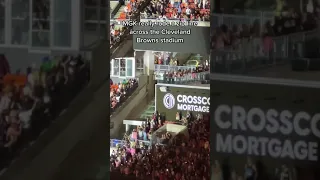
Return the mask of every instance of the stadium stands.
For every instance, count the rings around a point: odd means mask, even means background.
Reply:
[[[141,19],[154,19],[161,18],[175,20],[184,19],[188,20],[201,21],[209,21],[210,17],[210,1],[204,0],[199,0],[193,1],[195,0],[181,1],[167,1],[169,0],[162,1],[158,0],[156,1],[152,1],[148,6],[141,14]],[[133,12],[137,10],[140,3],[142,2],[133,0],[126,3],[120,7],[118,11],[114,17],[115,19],[120,20],[128,19],[132,16]]]
[[[165,124],[170,122],[165,121],[165,117],[161,116],[156,112],[152,117],[148,118],[143,126],[139,127],[121,143],[117,144],[117,149],[112,152],[110,158],[111,172],[115,178],[117,172],[119,179],[123,173],[126,177],[135,177],[141,179],[151,178],[154,179],[175,179],[179,180],[188,178],[189,179],[200,179],[209,180],[210,176],[210,158],[209,154],[210,150],[209,140],[210,116],[209,114],[203,114],[193,115],[189,113],[184,117],[178,116],[177,121],[185,125],[180,125],[186,127],[187,131],[186,133],[173,134],[167,132],[161,135],[162,143],[168,138],[170,143],[160,144],[159,143],[153,144],[148,143],[151,137],[152,139],[151,143],[160,134],[153,134]]]
[[[152,19],[153,18],[175,19],[195,20],[196,21],[209,21],[210,17],[210,1],[205,0],[201,1],[197,0],[197,1],[192,0],[184,1],[172,1],[174,0],[169,1],[167,0],[163,1],[159,0],[159,1],[152,2],[147,8],[144,13],[142,18]]]
[[[293,33],[309,31],[314,30],[317,26],[317,21],[318,17],[311,13],[305,13],[301,14],[292,9],[279,13],[273,14],[273,17],[269,17],[260,18],[262,17],[253,16],[254,19],[239,15],[240,16],[233,15],[233,17],[226,15],[221,15],[221,18],[226,19],[221,22],[230,22],[227,24],[220,24],[219,27],[213,29],[212,36],[212,49],[221,49],[227,46],[234,48],[236,48],[239,46],[241,39],[245,39],[248,41],[255,41],[255,38],[266,37],[271,37],[288,35]],[[219,15],[213,15],[214,20]],[[249,21],[252,23],[244,23]]]
[[[123,35],[128,33],[125,33],[127,29],[127,28],[122,26],[118,24],[118,22],[127,19],[131,19],[131,18],[135,19],[138,15],[139,16],[141,10],[138,10],[144,7],[146,3],[149,3],[145,1],[133,0],[131,0],[128,4],[127,2],[124,8],[120,8],[118,12],[119,12],[119,17],[116,17],[116,21],[112,24],[110,26],[110,48],[114,47],[115,45],[121,42],[121,38],[124,37]]]
[[[259,17],[257,14],[252,16],[221,14],[213,14],[211,18],[217,26],[212,31],[211,43],[212,52],[211,57],[214,62],[214,71],[222,73],[243,73],[250,69],[255,69],[268,66],[268,65],[283,64],[289,63],[293,64],[292,70],[301,70],[312,69],[309,64],[317,64],[316,58],[320,58],[317,47],[320,39],[317,37],[318,19],[317,13],[308,11],[300,13],[292,8],[285,7],[273,14],[261,12]],[[320,69],[319,65],[311,65],[316,69]],[[313,58],[310,63],[304,58]],[[300,63],[300,65],[295,65]]]
[[[213,30],[212,35],[212,49],[220,49],[226,46],[238,47],[239,43],[240,43],[241,39],[245,39],[252,38],[248,40],[251,40],[255,38],[270,36],[270,37],[288,35],[293,33],[309,31],[315,29],[317,26],[316,21],[316,17],[311,14],[305,14],[301,15],[294,11],[291,11],[284,13],[279,16],[274,16],[274,19],[271,19],[261,26],[262,21],[258,18],[254,20],[252,24],[245,23],[241,24],[237,24],[229,25],[223,24]]]
[[[206,84],[210,81],[209,80],[208,76],[210,71],[208,66],[204,67],[199,67],[192,69],[193,68],[187,69],[181,69],[170,71],[165,71],[162,77],[156,77],[158,78],[157,82],[159,83],[176,84],[182,84],[199,83]]]
[[[40,134],[49,126],[51,122],[65,110],[73,99],[87,84],[89,80],[89,65],[81,56],[73,57],[69,55],[51,58],[44,56],[40,69],[33,67],[28,67],[25,74],[19,71],[15,73],[8,72],[0,78],[2,79],[0,86],[1,95],[0,104],[0,160],[1,158],[0,169],[9,165],[14,158],[18,157],[21,152],[35,141]]]
[[[115,44],[120,42],[120,38],[123,34],[125,30],[125,27],[124,27],[120,25],[111,24],[110,29],[110,47],[113,47]]]
[[[111,115],[119,107],[120,107],[123,102],[125,102],[128,97],[130,97],[133,92],[137,89],[138,85],[138,81],[135,79],[131,79],[127,80],[123,80],[121,83],[115,84],[110,79],[110,101]]]

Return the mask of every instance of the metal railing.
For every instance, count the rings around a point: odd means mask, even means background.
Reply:
[[[292,58],[306,57],[301,47],[303,46],[306,41],[319,37],[317,30],[314,31],[303,32],[291,34],[286,36],[270,37],[271,39],[267,40],[262,38],[242,39],[239,45],[235,48],[224,48],[220,50],[216,49],[211,51],[211,68],[214,72],[225,73],[239,73],[248,71],[248,70],[265,66],[288,63]]]
[[[195,70],[196,68],[196,66],[181,66],[167,65],[163,65],[155,64],[155,72],[167,72],[181,70]]]
[[[208,76],[210,72],[208,70],[207,72],[193,73],[186,74],[182,77],[172,77],[167,74],[163,74],[161,75],[157,74],[156,76],[158,76],[156,79],[158,83],[173,84],[186,84],[195,83],[200,82],[198,83],[206,84],[209,82],[209,78]],[[158,77],[161,76],[163,77]]]
[[[216,28],[214,27],[219,27],[222,25],[226,25],[231,28],[232,27],[235,25],[240,25],[244,24],[251,25],[255,23],[253,22],[257,22],[260,26],[260,31],[262,30],[266,22],[271,21],[269,22],[273,22],[274,20],[274,14],[273,16],[268,12],[260,12],[260,14],[243,15],[233,14],[221,14],[211,13],[211,27]]]
[[[158,20],[171,21],[171,20],[175,21],[179,21],[182,20],[179,18],[162,18],[162,19],[158,17],[149,17],[145,14],[141,13],[141,20]],[[200,18],[196,19],[189,20],[191,21],[202,22],[200,21],[209,22],[210,20],[211,19]],[[181,18],[185,20],[186,20],[188,19]]]
[[[116,148],[118,146],[123,146],[124,144],[124,140],[116,139],[110,139],[110,148]],[[150,141],[138,140],[137,139],[138,144],[137,142],[138,145],[140,142],[143,142],[144,145],[149,146],[151,145],[151,142]]]

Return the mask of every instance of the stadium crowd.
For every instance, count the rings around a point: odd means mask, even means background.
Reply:
[[[149,179],[169,180],[173,179],[180,180],[210,180],[210,156],[209,133],[210,115],[208,114],[199,114],[195,116],[188,112],[185,117],[179,114],[177,121],[181,121],[185,123],[189,133],[189,138],[184,135],[178,134],[167,144],[158,144],[139,143],[138,139],[148,139],[142,134],[149,134],[150,132],[154,132],[165,123],[165,117],[164,117],[157,113],[141,127],[138,128],[138,132],[141,132],[141,134],[132,135],[122,144],[118,146],[117,150],[113,151],[110,158],[110,164],[111,174],[117,173],[119,178],[123,175],[127,177],[134,177],[138,179]],[[162,135],[162,139],[166,139],[170,138],[167,133]]]
[[[1,67],[0,100],[0,169],[10,164],[11,160],[18,156],[23,149],[28,147],[29,144],[36,139],[44,129],[48,127],[52,120],[59,116],[59,114],[65,110],[73,99],[87,84],[89,80],[89,64],[80,56],[74,57],[69,55],[65,55],[61,57],[44,57],[42,63],[39,69],[34,65],[26,69],[26,73],[22,73],[20,70],[12,74],[8,64],[2,55],[0,67]]]
[[[209,21],[210,17],[210,1],[206,0],[195,0],[197,1],[191,0],[158,0],[156,1],[152,1],[151,3],[146,9],[144,13],[143,12],[144,16],[143,18],[149,18],[170,19],[182,19],[186,20],[205,21]]]
[[[125,6],[122,13],[121,11],[120,14],[118,18],[117,17],[117,21],[120,21],[133,18],[136,18],[138,12],[143,2],[143,0],[130,0]],[[121,36],[124,35],[125,30],[126,32],[126,27],[120,26],[122,25],[111,24],[110,27],[110,48],[114,47],[113,46],[121,41]]]
[[[251,24],[244,24],[240,25],[236,24],[229,26],[224,24],[219,27],[215,28],[212,33],[212,49],[219,49],[229,46],[227,47],[237,48],[242,39],[248,41],[259,38],[272,37],[277,36],[288,35],[294,33],[313,30],[317,27],[317,21],[318,17],[312,13],[307,13],[301,14],[297,12],[293,9],[286,9],[282,13],[278,14],[271,19],[264,23],[263,29],[261,29],[260,23],[262,23],[258,18]]]
[[[129,96],[137,89],[138,85],[138,81],[135,79],[123,80],[122,82],[118,83],[113,83],[113,82],[110,78],[110,104],[111,112],[114,112]]]
[[[155,57],[154,64],[165,65],[179,66],[180,65],[178,60],[176,58],[172,58],[172,54],[171,56],[170,52],[163,52],[165,53],[161,53],[155,54]]]
[[[158,80],[159,83],[178,84],[184,84],[195,83],[208,84],[209,82],[209,68],[205,67],[198,67],[194,69],[179,70],[177,71],[165,72],[164,77],[161,79],[163,80]]]
[[[111,48],[115,45],[120,42],[121,39],[120,39],[126,29],[125,27],[119,26],[114,25],[116,24],[111,24],[110,27],[110,48]]]

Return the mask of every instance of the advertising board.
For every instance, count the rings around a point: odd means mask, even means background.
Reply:
[[[210,105],[210,87],[188,86],[184,85],[162,84],[155,84],[155,98],[156,110],[160,113],[165,114],[167,120],[172,121],[176,120],[176,115],[178,111],[184,114],[188,111],[192,113],[208,113]]]
[[[232,176],[242,176],[243,179],[283,179],[284,176],[291,180],[301,180],[306,179],[310,180],[319,179],[319,150],[320,128],[320,108],[317,104],[317,98],[312,98],[309,94],[314,94],[316,90],[300,87],[294,87],[279,85],[269,85],[229,82],[231,83],[221,83],[221,81],[211,81],[210,84],[215,87],[211,95],[212,100],[211,107],[212,113],[211,126],[212,160],[215,162],[213,167],[215,173],[218,168],[225,178],[228,179]],[[228,173],[224,172],[223,166],[229,168]],[[217,176],[217,172],[212,175]]]

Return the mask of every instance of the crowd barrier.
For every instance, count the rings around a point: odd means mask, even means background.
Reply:
[[[156,22],[162,21],[165,22],[178,22],[182,20],[178,19],[166,19],[150,18],[141,18],[140,21],[143,22],[149,22],[147,21]],[[197,22],[197,26],[203,27],[207,27],[210,26],[210,21],[205,21],[195,20],[191,20],[191,22]],[[111,19],[110,20],[110,24],[116,24],[118,21],[119,20]]]
[[[208,71],[206,72],[194,73],[186,74],[182,77],[171,77],[166,74],[157,74],[155,80],[157,80],[158,83],[173,84],[188,84],[197,82],[201,82],[203,84],[207,84],[209,80],[208,76],[210,72]],[[159,77],[160,76],[162,77]]]
[[[231,28],[232,27],[235,25],[249,24],[251,25],[255,23],[253,22],[257,22],[260,26],[261,28],[260,28],[262,31],[262,27],[269,21],[272,22],[274,21],[274,14],[270,14],[269,12],[265,13],[266,12],[261,12],[259,13],[251,13],[246,15],[230,14],[221,14],[211,13],[211,27],[216,28],[216,27],[220,27],[222,25],[226,25]]]
[[[215,49],[211,51],[211,57],[212,65],[211,69],[215,72],[224,73],[230,73],[246,71],[252,69],[271,65],[288,63],[292,58],[305,57],[303,50],[303,46],[306,41],[313,39],[319,36],[317,31],[310,31],[306,32],[295,33],[290,35],[284,36],[272,37],[268,40],[261,38],[246,39],[242,39],[239,45],[235,48],[231,48]]]
[[[196,66],[179,66],[169,65],[165,65],[155,64],[155,72],[168,72],[182,70],[195,70],[196,68]]]
[[[123,146],[124,144],[124,140],[114,139],[110,139],[110,148],[115,148],[119,146]],[[151,145],[151,142],[150,141],[138,140],[137,139],[138,144],[137,142],[138,145],[141,141],[144,145],[149,146]]]
[[[164,18],[160,19],[157,17],[147,17],[143,14],[142,13],[140,17],[142,21],[143,20],[157,20],[172,21],[179,21],[182,19],[178,18]],[[193,19],[190,21],[197,22],[209,22],[210,20],[194,19]]]

